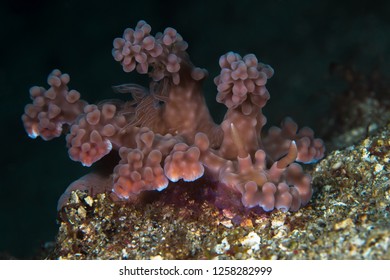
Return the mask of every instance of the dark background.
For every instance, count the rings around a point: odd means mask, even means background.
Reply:
[[[111,58],[112,39],[120,37],[126,27],[134,28],[138,20],[143,19],[152,25],[152,35],[168,26],[175,28],[189,44],[188,50],[195,65],[209,69],[210,77],[205,84],[205,92],[213,115],[218,122],[223,118],[224,107],[214,101],[216,92],[213,79],[218,73],[218,57],[231,50],[241,54],[254,53],[261,61],[271,65],[275,70],[275,75],[268,83],[271,99],[264,111],[270,124],[279,124],[283,117],[290,115],[301,125],[309,125],[321,134],[321,127],[329,116],[332,93],[342,91],[344,85],[333,80],[329,73],[329,65],[334,62],[350,63],[364,70],[380,65],[385,73],[389,71],[390,29],[390,1],[284,1],[280,0],[258,1],[100,1],[7,0],[0,3],[0,108],[1,118],[0,257],[33,258],[45,242],[53,241],[57,230],[56,217],[56,200],[71,182],[89,171],[67,157],[64,137],[47,142],[28,138],[20,119],[25,105],[30,102],[28,90],[33,84],[47,87],[46,78],[52,69],[57,68],[71,75],[70,87],[81,92],[82,98],[92,103],[104,99],[119,97],[111,89],[112,85],[135,82],[146,85],[146,80],[134,74],[124,74],[119,64]]]

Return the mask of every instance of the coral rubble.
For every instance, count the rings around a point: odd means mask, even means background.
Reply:
[[[312,173],[314,186],[316,190],[313,201],[310,205],[295,212],[274,211],[261,213],[233,211],[227,209],[220,211],[216,208],[212,200],[204,199],[210,186],[201,184],[196,189],[191,186],[180,188],[167,188],[147,203],[129,204],[115,203],[105,194],[98,194],[94,199],[80,189],[72,192],[69,203],[59,211],[60,228],[55,249],[50,257],[58,259],[390,259],[390,235],[389,225],[390,185],[389,171],[390,151],[390,124],[383,130],[353,146],[332,152],[316,166]]]

